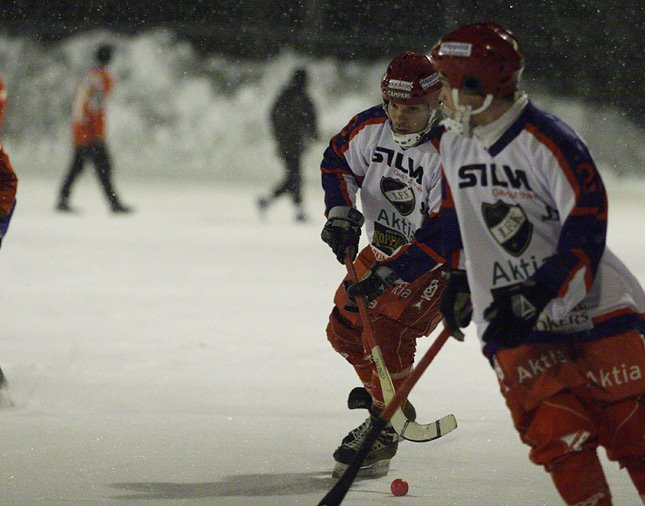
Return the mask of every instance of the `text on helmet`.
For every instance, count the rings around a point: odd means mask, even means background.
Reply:
[[[472,43],[454,42],[444,42],[440,44],[439,53],[440,56],[453,56],[470,57],[472,52]]]
[[[426,90],[431,87],[435,85],[439,82],[439,78],[438,73],[433,73],[433,74],[427,77],[422,79],[419,81],[422,88],[422,89]]]
[[[391,79],[388,84],[388,89],[398,90],[405,91],[411,91],[413,88],[413,82]]]

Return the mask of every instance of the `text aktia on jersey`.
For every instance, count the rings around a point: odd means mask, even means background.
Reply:
[[[623,363],[620,368],[615,366],[609,371],[601,368],[594,372],[590,371],[587,372],[587,377],[595,383],[604,388],[611,387],[635,381],[640,381],[642,378],[642,371],[638,365],[627,365]]]
[[[493,265],[492,281],[492,285],[505,284],[524,281],[535,273],[546,259],[542,259],[538,260],[535,255],[531,255],[528,259],[522,257],[517,260],[508,259],[504,262],[495,261]]]
[[[384,224],[389,228],[395,229],[401,232],[406,237],[405,242],[407,242],[413,235],[416,229],[412,223],[403,217],[394,212],[389,213],[382,208],[379,212],[376,222]]]
[[[549,369],[569,361],[568,357],[560,350],[547,350],[538,359],[529,359],[525,362],[521,363],[516,366],[516,371],[518,378],[518,382],[520,384],[526,380],[531,379],[538,374],[543,373],[545,369]]]

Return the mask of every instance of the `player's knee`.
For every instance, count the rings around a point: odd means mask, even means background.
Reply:
[[[416,341],[420,334],[414,329],[398,321],[382,317],[373,320],[372,324],[373,330],[378,337],[379,345],[390,373],[394,376],[413,367],[416,349]]]
[[[352,365],[359,365],[365,361],[363,345],[361,339],[361,331],[353,327],[339,312],[337,307],[334,307],[330,316],[328,325],[326,330],[328,339],[335,351],[336,351],[348,360]]]
[[[608,506],[612,504],[610,492],[596,450],[598,443],[598,432],[586,409],[573,394],[562,392],[542,402],[535,412],[526,431],[522,433],[523,439],[532,446],[530,457],[533,462],[544,467],[550,474],[555,486],[566,504],[580,506]]]
[[[594,424],[585,409],[574,395],[567,393],[560,393],[542,403],[535,411],[527,428],[521,431],[522,439],[532,447],[530,458],[535,464],[547,466],[547,471],[553,464],[566,456],[597,448],[598,442],[598,435]]]

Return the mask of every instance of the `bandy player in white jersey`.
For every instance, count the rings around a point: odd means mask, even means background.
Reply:
[[[430,270],[444,263],[443,257],[423,245],[428,240],[419,229],[424,222],[433,220],[441,205],[440,162],[437,148],[440,129],[436,116],[439,87],[438,77],[427,56],[408,52],[398,55],[389,65],[381,83],[383,103],[358,114],[333,138],[324,154],[321,166],[327,221],[321,235],[342,264],[346,255],[352,258],[359,278],[366,273],[383,295],[369,305],[369,317],[395,388],[407,378],[414,362],[417,338],[430,334],[442,318],[439,312],[440,294],[445,284],[438,269]],[[329,342],[354,368],[365,388],[355,390],[350,395],[350,405],[357,405],[363,393],[361,405],[371,411],[365,422],[348,434],[334,453],[337,475],[352,460],[375,415],[385,406],[376,370],[368,349],[364,349],[361,338],[363,326],[355,304],[348,297],[342,282],[336,292],[327,330]],[[382,471],[397,451],[398,437],[389,423],[365,461],[366,465]],[[369,243],[357,256],[360,233],[364,223]],[[387,259],[389,267],[379,267]]]
[[[440,305],[447,324],[455,330],[468,324],[472,316],[485,353],[497,372],[502,391],[522,441],[531,447],[530,458],[535,463],[544,466],[567,505],[611,506],[611,495],[596,451],[599,445],[605,447],[608,458],[626,469],[645,504],[645,352],[643,334],[645,294],[634,276],[605,245],[608,211],[606,191],[586,144],[559,119],[538,109],[516,88],[524,64],[521,46],[512,34],[495,23],[467,25],[444,36],[430,54],[442,82],[441,99],[447,109],[446,131],[440,144],[445,189],[442,213],[446,256],[452,271]]]

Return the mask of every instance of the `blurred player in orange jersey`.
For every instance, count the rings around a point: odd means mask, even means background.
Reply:
[[[17,182],[17,177],[5,152],[0,142],[0,245],[8,229],[15,205],[16,200]],[[7,99],[7,95],[2,78],[0,76],[0,127],[2,126]],[[5,388],[7,384],[6,378],[0,368],[0,389]]]
[[[114,213],[127,213],[133,210],[122,204],[116,193],[112,181],[112,166],[105,139],[106,128],[105,123],[106,119],[105,102],[113,88],[113,80],[106,67],[112,56],[112,46],[104,44],[97,49],[95,56],[96,65],[91,68],[77,91],[73,107],[73,115],[72,132],[74,147],[74,155],[69,169],[61,187],[57,209],[63,212],[68,212],[72,210],[69,204],[70,193],[73,185],[82,171],[87,160],[92,161],[105,194]]]

